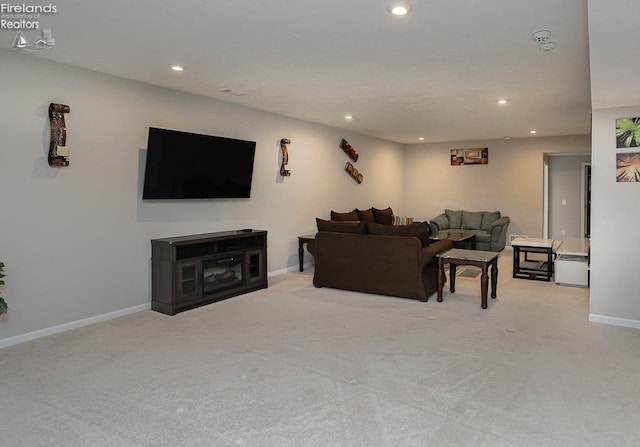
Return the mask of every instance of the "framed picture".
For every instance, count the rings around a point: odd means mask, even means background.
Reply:
[[[636,147],[640,146],[640,117],[633,118],[621,118],[616,120],[616,148],[622,148]]]
[[[488,148],[471,148],[469,149],[452,149],[450,152],[451,164],[452,166],[465,165],[477,165],[481,164],[485,165],[488,164]]]
[[[632,153],[618,153],[616,157],[616,182],[640,182],[640,152],[636,152]]]

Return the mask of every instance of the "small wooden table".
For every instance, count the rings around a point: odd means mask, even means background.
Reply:
[[[299,246],[298,250],[299,260],[299,271],[302,272],[304,271],[303,262],[304,264],[304,244],[307,244],[315,239],[316,234],[314,232],[314,234],[299,236],[298,238]]]
[[[450,267],[450,292],[455,293],[455,287],[456,267],[459,265],[468,265],[480,267],[482,269],[481,278],[481,307],[487,310],[487,302],[489,275],[488,270],[491,265],[491,297],[495,300],[497,292],[497,282],[498,270],[497,263],[499,252],[494,252],[460,249],[455,248],[446,252],[437,255],[438,261],[438,278],[437,301],[442,303],[443,295],[443,288],[445,280],[444,264],[448,263]]]

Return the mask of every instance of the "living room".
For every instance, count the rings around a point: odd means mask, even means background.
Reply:
[[[640,280],[630,267],[640,261],[635,236],[640,212],[633,206],[639,194],[629,185],[615,182],[615,119],[640,114],[640,99],[632,88],[619,93],[614,87],[631,77],[634,70],[616,68],[609,32],[615,27],[621,40],[634,37],[633,25],[626,33],[611,2],[589,0],[589,10],[592,104],[592,131],[574,135],[458,140],[424,143],[397,143],[354,130],[323,125],[227,102],[134,81],[0,48],[5,112],[1,127],[4,159],[0,171],[3,210],[0,239],[7,278],[1,294],[9,302],[9,313],[0,317],[0,349],[94,323],[149,310],[151,288],[150,239],[244,228],[264,229],[269,232],[268,272],[275,286],[282,286],[278,278],[297,269],[297,236],[315,231],[315,217],[328,218],[330,210],[347,211],[357,207],[392,207],[397,214],[428,220],[446,209],[498,210],[511,217],[510,233],[543,236],[543,166],[545,154],[592,154],[593,190],[591,282],[589,310],[583,319],[640,329],[640,306],[636,303]],[[257,141],[256,160],[251,199],[202,201],[150,202],[141,200],[148,127],[153,126]],[[52,102],[71,105],[66,120],[70,165],[61,169],[48,166],[49,123],[46,108]],[[488,166],[450,166],[450,149],[489,147]],[[365,180],[359,185],[344,172],[345,157],[338,144],[344,137],[361,153],[357,165]],[[289,138],[289,177],[280,177],[280,138]],[[634,346],[635,332],[620,337],[622,346]],[[311,288],[309,275],[297,275],[293,281],[306,281]],[[637,8],[634,3],[618,1],[628,8]],[[560,290],[572,298],[571,287]]]
[[[614,96],[611,83],[605,84],[599,63],[611,54],[604,38],[594,38],[607,30],[610,9],[592,2],[590,19],[593,120],[593,134],[548,137],[538,136],[403,145],[356,132],[319,125],[293,118],[59,64],[13,51],[2,51],[4,81],[13,87],[4,94],[13,111],[3,125],[9,163],[3,164],[5,233],[3,242],[6,273],[10,275],[5,293],[21,297],[11,302],[11,315],[0,324],[0,340],[129,309],[143,308],[149,300],[149,240],[158,237],[250,227],[269,230],[269,271],[271,275],[292,269],[296,262],[296,237],[314,230],[314,217],[328,216],[329,210],[349,210],[355,207],[392,206],[396,213],[428,220],[447,208],[499,210],[511,216],[510,234],[543,235],[543,159],[546,154],[588,153],[592,146],[593,182],[591,319],[637,328],[640,314],[629,292],[638,286],[627,268],[615,263],[633,261],[636,256],[625,239],[618,239],[618,234],[633,234],[634,209],[614,210],[612,204],[633,200],[634,192],[609,180],[607,162],[614,150],[608,150],[614,119],[635,114],[634,102],[628,94]],[[170,203],[151,203],[140,200],[147,132],[149,125],[258,141],[253,192],[250,200]],[[63,170],[47,167],[45,153],[48,128],[45,108],[51,101],[72,104],[67,120],[73,164]],[[490,164],[479,167],[449,167],[448,156],[452,148],[489,147]],[[342,172],[344,157],[337,146],[344,137],[362,153],[358,166],[366,180],[358,185]],[[279,177],[279,139],[289,137],[292,177]],[[613,218],[620,226],[631,225],[626,231],[597,233]],[[509,111],[486,110],[498,122]],[[27,178],[16,167],[20,160],[30,167]]]

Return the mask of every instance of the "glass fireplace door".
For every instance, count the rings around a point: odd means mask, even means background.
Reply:
[[[211,294],[223,290],[238,287],[243,285],[243,268],[244,257],[241,253],[237,255],[227,256],[206,260],[202,262],[202,279],[203,295]]]

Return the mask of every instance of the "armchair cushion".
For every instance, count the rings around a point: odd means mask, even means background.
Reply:
[[[373,216],[376,223],[387,225],[391,225],[393,218],[393,212],[391,207],[387,207],[387,208],[383,210],[372,207]]]
[[[317,218],[316,217],[316,222],[318,231],[324,231],[346,233],[367,234],[367,223],[363,221],[348,222],[346,221],[329,221]]]
[[[430,222],[436,225],[438,230],[439,231],[443,231],[449,229],[449,221],[444,213],[432,219]]]
[[[446,209],[445,214],[449,222],[449,228],[459,229],[462,228],[462,211],[461,211]]]
[[[358,221],[360,220],[358,216],[357,209],[355,209],[351,211],[346,213],[331,211],[331,220],[334,221]]]
[[[408,225],[403,225],[397,226],[372,223],[367,223],[367,228],[370,234],[378,235],[401,236],[411,236],[419,239],[423,247],[427,246],[430,242],[429,235],[429,228],[427,223],[415,223]]]
[[[491,224],[501,217],[501,213],[499,211],[496,211],[492,212],[485,212],[483,213],[482,222],[480,228],[485,230],[488,229],[489,225]]]
[[[478,212],[462,211],[461,226],[460,228],[469,230],[473,230],[480,229],[483,217],[483,212]]]
[[[366,210],[361,210],[357,209],[358,219],[358,220],[368,222],[375,222],[374,213],[372,209],[373,208],[370,208]]]

